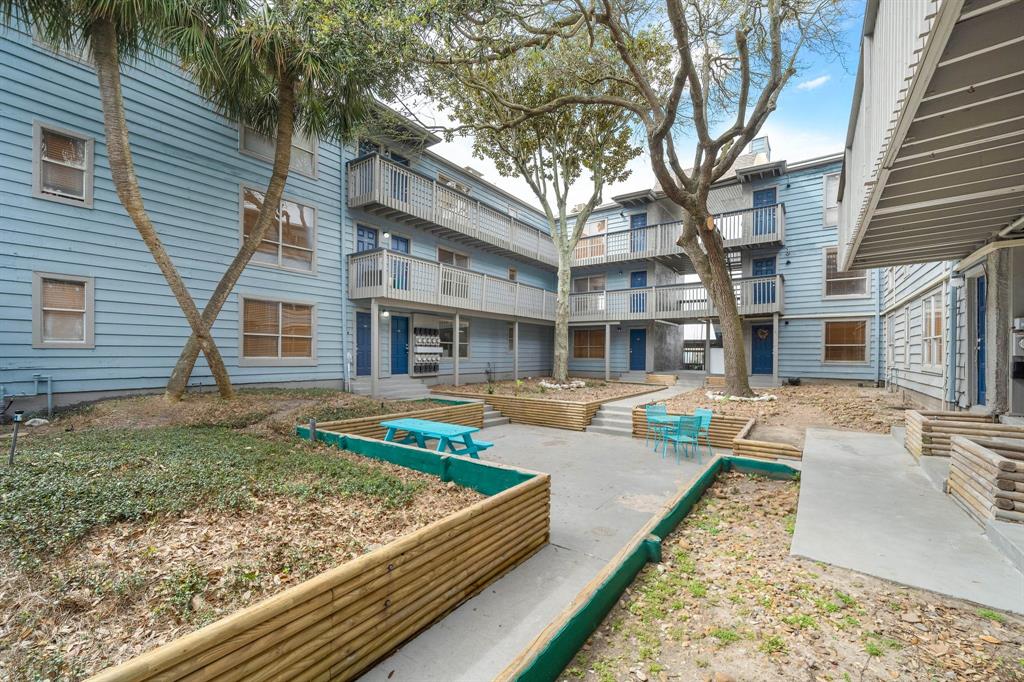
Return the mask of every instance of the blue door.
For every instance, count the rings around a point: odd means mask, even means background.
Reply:
[[[356,251],[359,252],[372,250],[377,248],[378,244],[378,233],[376,229],[368,226],[357,224],[356,233]]]
[[[629,329],[629,367],[630,371],[646,371],[646,329]]]
[[[751,330],[751,374],[773,374],[773,326],[769,325],[752,325]]]
[[[630,313],[646,313],[647,294],[649,293],[645,290],[630,293]],[[630,289],[645,289],[647,286],[647,271],[637,271],[630,274]]]
[[[755,282],[753,286],[753,298],[755,304],[769,304],[775,302],[775,282],[773,278],[772,280]],[[757,277],[763,277],[774,276],[776,273],[776,259],[773,255],[772,257],[758,258],[752,260],[752,276]]]
[[[356,343],[356,372],[357,376],[367,376],[371,374],[371,360],[372,356],[371,339],[371,318],[369,313],[363,312],[356,312],[356,319],[357,330]]]
[[[408,374],[409,336],[409,318],[404,316],[397,316],[391,315],[391,375]]]
[[[776,188],[775,187],[754,191],[753,196],[754,219],[753,230],[754,235],[765,235],[774,233],[776,231],[775,220],[775,211],[774,207],[777,202]]]
[[[977,278],[976,285],[976,336],[977,340],[976,355],[976,385],[977,389],[976,404],[981,405],[986,404],[986,364],[985,360],[986,352],[986,322],[987,300],[987,283],[985,275]]]
[[[647,214],[645,213],[639,213],[630,215],[630,253],[644,252],[647,248]]]

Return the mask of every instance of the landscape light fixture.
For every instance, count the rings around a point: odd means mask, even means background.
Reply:
[[[9,454],[9,465],[13,466],[15,458],[19,429],[24,417],[24,412],[20,410],[14,412],[13,421],[14,424],[10,449]]]

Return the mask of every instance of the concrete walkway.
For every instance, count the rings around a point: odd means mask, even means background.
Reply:
[[[492,679],[560,613],[578,593],[664,503],[676,489],[696,475],[702,468],[688,459],[677,465],[673,458],[662,459],[640,440],[513,424],[486,429],[485,438],[496,443],[486,454],[488,459],[552,474],[551,531],[550,545],[434,625],[368,672],[363,679],[399,681],[462,680],[477,682]]]
[[[1024,576],[989,542],[978,525],[947,496],[937,489],[899,442],[889,436],[823,429],[809,429],[806,434],[797,520],[791,553],[902,583],[1005,610],[1024,613]]]

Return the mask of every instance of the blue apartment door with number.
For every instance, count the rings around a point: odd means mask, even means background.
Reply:
[[[777,202],[776,188],[773,187],[761,190],[758,190],[753,193],[753,202],[754,214],[753,231],[754,235],[767,235],[776,232],[775,219],[775,209],[774,207]]]
[[[409,318],[404,316],[397,316],[391,315],[391,375],[408,374],[409,336]]]
[[[356,319],[357,330],[356,343],[356,372],[357,376],[367,376],[371,374],[371,360],[372,356],[371,339],[371,318],[369,313],[363,312],[356,312]]]
[[[751,374],[773,374],[773,325],[752,325],[751,330]]]
[[[357,225],[356,236],[356,251],[361,252],[376,249],[378,245],[378,233],[376,229],[361,225]]]
[[[630,215],[630,253],[644,252],[647,248],[647,240],[648,236],[646,228],[647,226],[647,213],[639,213]]]
[[[755,281],[753,284],[753,298],[755,304],[770,304],[775,302],[775,278],[767,281]],[[752,260],[752,277],[773,277],[776,273],[776,258],[774,257],[758,258]]]
[[[976,405],[986,405],[986,325],[987,303],[987,283],[985,275],[976,279]]]
[[[631,329],[629,332],[629,369],[632,371],[646,371],[646,329]]]
[[[642,291],[635,291],[630,293],[630,312],[636,314],[646,313],[648,291],[646,290],[647,284],[647,271],[638,271],[630,273],[630,289],[642,289]]]

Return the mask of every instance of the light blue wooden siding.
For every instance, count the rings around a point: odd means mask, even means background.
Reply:
[[[155,263],[119,202],[110,181],[95,75],[91,68],[57,57],[19,32],[0,33],[0,61],[3,65],[5,96],[0,108],[0,195],[2,289],[4,325],[0,329],[0,367],[7,390],[22,391],[33,373],[53,374],[57,393],[163,387],[189,330]],[[134,157],[146,204],[162,238],[201,309],[240,243],[239,185],[266,186],[270,164],[239,153],[236,126],[216,115],[175,68],[155,60],[125,70],[124,91]],[[318,365],[310,367],[239,367],[238,297],[233,293],[214,326],[214,334],[235,382],[341,380],[341,157],[338,148],[322,143],[319,152],[319,178],[314,180],[292,173],[285,195],[317,208],[317,273],[307,276],[253,265],[246,269],[234,292],[255,296],[306,301],[317,305]],[[31,342],[31,280],[33,270],[95,277],[95,349],[84,350],[32,349]],[[34,120],[74,130],[95,137],[95,188],[93,209],[65,205],[32,197],[32,126]],[[192,376],[195,383],[212,383],[203,359]]]
[[[628,362],[629,326],[611,325],[610,355],[610,372],[614,375],[629,371]],[[582,359],[573,357],[573,330],[578,329],[598,329],[604,325],[596,325],[592,327],[570,327],[569,336],[569,373],[582,373],[588,375],[603,375],[605,371],[605,359]],[[638,328],[647,328],[643,325],[634,325]]]

